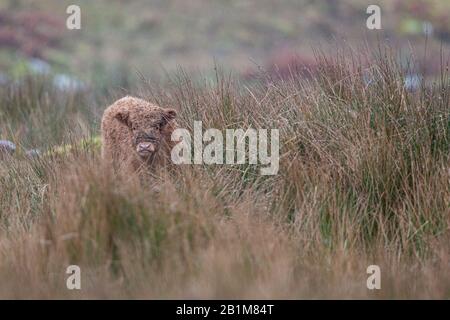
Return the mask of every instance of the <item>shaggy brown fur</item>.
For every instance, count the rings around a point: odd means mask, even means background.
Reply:
[[[176,126],[175,118],[176,116],[176,111],[172,109],[165,109],[138,98],[127,96],[115,102],[105,110],[102,118],[101,129],[103,143],[102,144],[102,157],[106,160],[111,162],[115,169],[131,169],[133,172],[141,169],[149,169],[166,165],[170,162],[170,152],[175,142],[171,142],[171,135]]]

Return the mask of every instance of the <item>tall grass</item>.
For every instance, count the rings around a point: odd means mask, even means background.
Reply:
[[[115,298],[119,297],[291,298],[343,297],[376,298],[450,298],[449,252],[450,192],[450,90],[446,65],[440,78],[413,92],[405,90],[403,70],[393,55],[381,49],[374,55],[343,50],[332,57],[317,52],[318,71],[308,80],[293,72],[290,78],[264,75],[255,83],[246,83],[217,69],[215,80],[195,78],[181,71],[170,77],[166,85],[145,82],[135,93],[161,105],[178,108],[180,126],[192,129],[194,120],[203,120],[203,128],[276,128],[280,130],[280,171],[276,176],[261,176],[254,166],[184,165],[174,172],[163,168],[156,177],[143,181],[137,177],[123,176],[109,171],[102,163],[97,148],[83,149],[35,158],[7,157],[0,164],[0,297],[84,297]],[[44,147],[81,140],[96,132],[100,105],[85,94],[53,93],[42,80],[34,79],[0,91],[2,135],[24,145],[35,143]],[[65,285],[66,266],[78,264],[82,271],[82,291],[68,291]],[[382,274],[382,290],[371,291],[366,288],[366,268],[372,264],[380,265]],[[20,127],[33,128],[33,134],[20,134]]]

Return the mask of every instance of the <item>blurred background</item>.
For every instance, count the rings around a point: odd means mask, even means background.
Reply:
[[[130,88],[142,75],[152,80],[178,68],[212,73],[216,63],[245,79],[251,78],[258,70],[276,71],[282,74],[290,65],[314,66],[313,48],[320,47],[332,51],[335,45],[345,42],[351,45],[359,45],[365,42],[374,44],[379,40],[387,41],[407,57],[413,51],[424,61],[426,75],[433,77],[440,71],[440,50],[450,47],[450,0],[400,0],[378,1],[352,0],[280,0],[77,0],[0,0],[0,83],[19,79],[30,73],[50,75],[56,88],[89,86],[97,89],[117,87]],[[380,5],[382,12],[382,30],[368,30],[366,26],[367,7],[372,4]],[[73,4],[81,7],[81,30],[67,30],[66,25],[66,8]]]

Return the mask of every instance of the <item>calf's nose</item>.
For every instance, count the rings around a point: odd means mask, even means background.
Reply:
[[[155,145],[153,143],[149,142],[142,142],[144,143],[139,143],[138,147],[138,151],[147,151],[154,152],[156,149]]]

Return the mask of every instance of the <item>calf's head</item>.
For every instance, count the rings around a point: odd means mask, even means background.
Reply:
[[[164,139],[170,139],[170,129],[171,121],[175,119],[176,115],[176,111],[172,109],[167,109],[151,106],[153,107],[140,107],[121,111],[116,114],[116,118],[124,125],[128,127],[132,134],[132,139],[131,143],[136,153],[145,160],[152,159],[155,154],[160,148],[161,144],[165,142]]]

